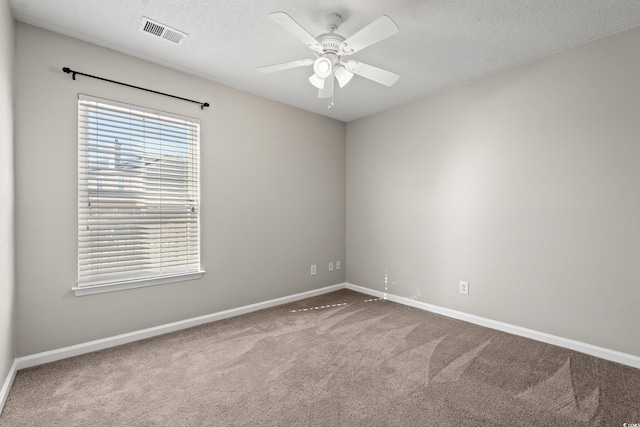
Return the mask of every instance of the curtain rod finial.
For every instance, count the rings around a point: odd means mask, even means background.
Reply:
[[[76,76],[77,72],[72,70],[68,67],[63,67],[62,71],[68,74],[71,73],[72,75],[73,80],[76,80]]]

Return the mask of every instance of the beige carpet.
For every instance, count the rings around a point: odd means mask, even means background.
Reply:
[[[25,370],[19,371],[0,419],[0,426],[322,426],[620,426],[626,423],[640,423],[640,370],[548,345],[344,290],[326,295],[150,339]]]

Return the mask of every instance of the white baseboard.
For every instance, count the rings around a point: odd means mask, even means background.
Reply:
[[[17,364],[18,366],[17,359],[13,361],[6,378],[0,390],[0,414],[1,414],[10,391],[14,381],[18,369]]]
[[[0,412],[1,412],[18,370],[88,353],[196,326],[312,297],[346,288],[364,294],[389,300],[394,302],[501,331],[562,347],[636,368],[640,368],[640,357],[545,333],[449,309],[347,283],[342,283],[318,289],[211,314],[106,338],[22,357],[16,358],[0,391]]]
[[[379,298],[383,298],[398,303],[464,321],[482,326],[569,349],[600,358],[640,369],[640,357],[557,336],[474,315],[410,299],[348,283],[345,288]]]
[[[314,290],[283,297],[224,311],[167,324],[84,343],[22,357],[16,358],[17,370],[31,367],[108,348],[133,342],[184,329],[268,308],[324,294],[345,288],[346,284],[342,283]]]

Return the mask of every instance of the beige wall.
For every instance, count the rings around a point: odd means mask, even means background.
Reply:
[[[323,287],[344,282],[344,270],[330,273],[325,266],[332,260],[344,260],[345,210],[345,124],[289,107],[70,38],[18,23],[17,30],[16,127],[17,260],[18,306],[18,356],[22,356]],[[202,280],[76,298],[70,290],[77,280],[77,93],[83,93],[199,118],[201,122],[202,184],[202,266],[207,272]],[[195,105],[80,77],[75,82],[60,70],[64,65],[80,71],[208,102],[212,106],[202,111]],[[318,276],[311,277],[308,269],[314,263],[318,265]]]
[[[17,355],[22,356],[343,282],[345,269],[330,274],[325,267],[329,261],[345,260],[345,197],[346,209],[347,282],[640,356],[638,313],[640,305],[640,197],[636,187],[640,179],[639,58],[635,53],[640,29],[631,30],[347,125],[344,124],[24,24],[17,24],[15,138],[17,309],[13,305],[13,208],[11,80],[13,33],[9,24],[0,46],[0,90],[1,227],[0,303],[8,306],[0,312],[0,374],[6,372],[13,356],[13,311],[17,311]],[[77,129],[76,102],[78,92],[196,117],[202,122],[202,262],[207,272],[203,280],[77,298],[70,291],[76,280]],[[60,71],[63,66],[210,102],[212,107],[203,111],[192,105],[80,77],[75,81]],[[470,281],[470,296],[457,293],[459,279]],[[318,276],[308,276],[311,263],[318,264]],[[1,11],[3,21],[11,21],[8,10]]]
[[[15,37],[14,36],[14,22],[7,2],[3,0],[0,4],[0,388],[4,381],[15,356],[15,351],[14,294],[15,290],[14,267],[14,190],[13,143],[13,66]]]
[[[640,59],[640,27],[446,92],[347,125],[347,282],[441,306],[640,356]],[[467,297],[458,293],[459,280],[470,281],[470,293]]]

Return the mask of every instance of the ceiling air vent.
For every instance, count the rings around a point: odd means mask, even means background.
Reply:
[[[169,27],[156,21],[143,17],[138,30],[141,32],[150,34],[154,36],[162,38],[176,44],[181,44],[187,34],[178,30]]]

